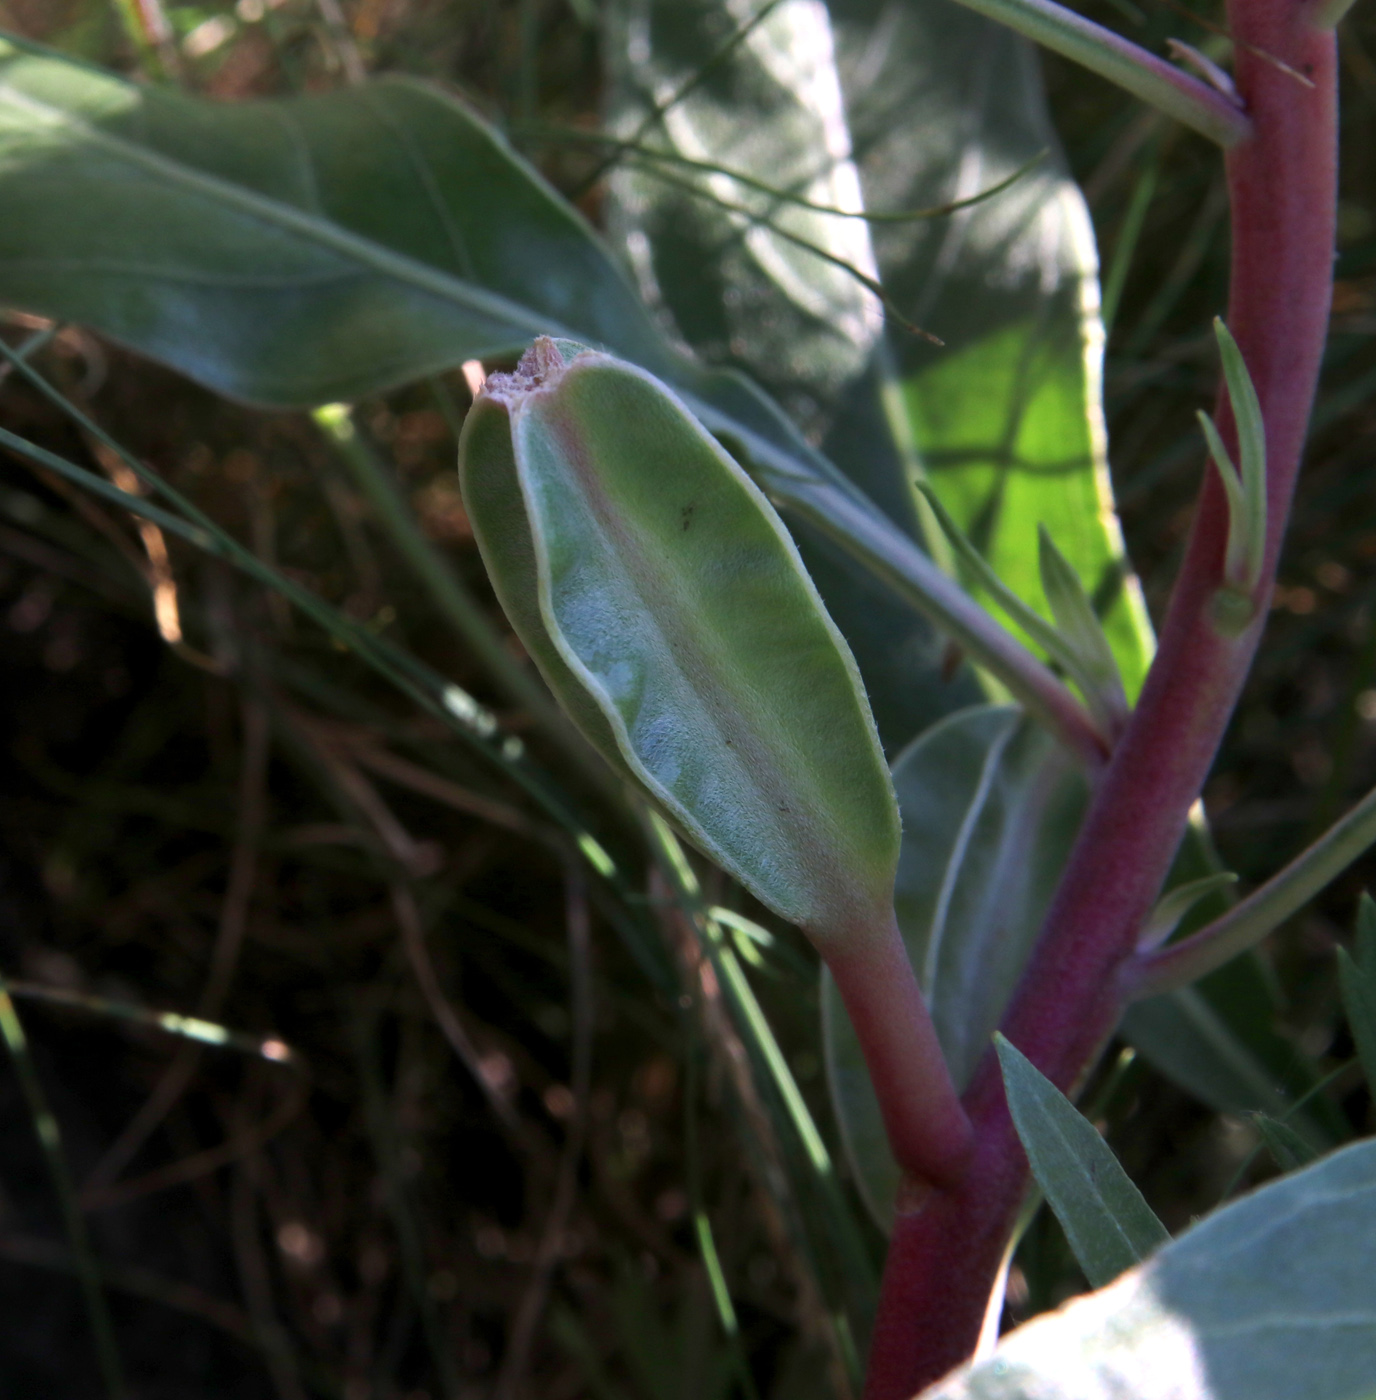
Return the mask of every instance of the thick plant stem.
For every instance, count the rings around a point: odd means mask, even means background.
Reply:
[[[1331,35],[1317,32],[1295,0],[1231,0],[1228,19],[1235,37],[1301,71],[1315,83],[1312,90],[1239,44],[1236,75],[1256,132],[1226,157],[1234,233],[1229,318],[1262,404],[1268,447],[1268,539],[1250,625],[1230,637],[1215,622],[1229,525],[1223,491],[1212,472],[1207,474],[1186,556],[1141,700],[1104,773],[1033,957],[1005,1018],[1003,1031],[1059,1088],[1072,1089],[1115,1026],[1122,1008],[1119,975],[1168,870],[1247,673],[1265,617],[1323,349],[1330,301],[1336,182],[1336,49]],[[898,1216],[872,1346],[867,1400],[906,1400],[971,1354],[1000,1257],[1026,1188],[1026,1163],[1009,1116],[996,1061],[989,1052],[964,1099],[977,1136],[972,1165],[957,1190],[936,1193],[924,1210]],[[1219,428],[1234,453],[1237,435],[1226,402],[1219,403]]]

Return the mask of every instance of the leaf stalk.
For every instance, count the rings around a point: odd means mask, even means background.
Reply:
[[[1125,965],[1122,987],[1127,1000],[1138,1000],[1185,986],[1219,967],[1266,937],[1376,843],[1376,790],[1372,791],[1335,825],[1271,879],[1226,914],[1189,937],[1146,954]]]
[[[1227,150],[1247,140],[1254,130],[1246,112],[1215,88],[1108,29],[1050,0],[957,0],[961,4],[1000,23],[1087,68],[1186,125]]]

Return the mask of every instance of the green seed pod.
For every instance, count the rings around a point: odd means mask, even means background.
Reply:
[[[773,910],[807,931],[824,947],[889,925],[900,832],[892,786],[855,662],[824,607],[783,524],[758,488],[663,384],[630,364],[571,343],[540,339],[512,375],[493,375],[468,416],[460,442],[460,482],[477,541],[502,607],[560,703],[603,756],[639,786],[684,834]]]

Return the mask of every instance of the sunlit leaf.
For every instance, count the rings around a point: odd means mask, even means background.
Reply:
[[[1100,396],[1102,342],[1093,236],[1083,199],[1069,177],[1046,112],[1038,63],[1024,40],[946,0],[832,0],[831,11],[852,145],[867,203],[876,209],[928,206],[986,189],[1045,149],[1051,153],[1003,194],[943,221],[874,228],[872,238],[883,285],[907,316],[943,339],[945,350],[896,332],[889,337],[897,364],[905,423],[931,482],[961,526],[976,540],[1001,578],[1029,603],[1045,608],[1037,564],[1037,524],[1043,524],[1098,601],[1112,600],[1104,622],[1130,696],[1136,694],[1152,645],[1141,597],[1125,571],[1121,538],[1113,515]]]
[[[1376,1368],[1376,1272],[1371,1267],[1371,1242],[1376,1236],[1376,1142],[1351,1146],[1212,1215],[1105,1290],[1075,1301],[1007,1336],[992,1354],[923,1392],[922,1400],[1299,1400],[1358,1400],[1371,1394]]]

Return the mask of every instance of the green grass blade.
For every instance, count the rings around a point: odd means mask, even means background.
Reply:
[[[106,1392],[111,1400],[124,1400],[128,1394],[121,1360],[98,1268],[64,1154],[59,1126],[52,1112],[30,1056],[27,1039],[4,979],[0,976],[0,1038],[4,1039],[46,1161],[49,1175],[59,1204],[93,1336]]]
[[[1369,1085],[1376,1095],[1376,902],[1365,892],[1361,899],[1357,924],[1355,956],[1340,947],[1338,955],[1341,994],[1350,1029]]]

